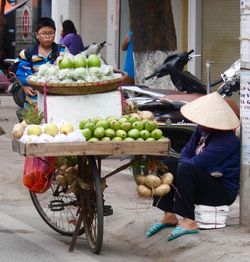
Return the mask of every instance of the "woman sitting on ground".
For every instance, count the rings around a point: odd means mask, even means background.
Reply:
[[[169,166],[172,172],[176,175],[174,183],[176,189],[171,189],[170,193],[161,198],[154,198],[154,205],[164,211],[164,216],[160,223],[152,225],[147,232],[145,236],[150,237],[164,228],[175,227],[169,235],[167,240],[169,241],[186,234],[195,234],[199,232],[194,213],[195,204],[202,205],[212,206],[231,205],[235,200],[237,196],[239,188],[240,168],[240,144],[239,140],[236,136],[234,130],[240,125],[240,121],[229,105],[225,101],[217,92],[213,93],[197,99],[185,105],[180,109],[183,116],[198,125],[190,140],[181,152],[177,171],[174,166]],[[179,221],[177,215],[184,218]]]

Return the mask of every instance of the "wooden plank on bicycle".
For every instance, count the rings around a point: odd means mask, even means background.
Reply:
[[[91,142],[76,142],[54,143],[31,143],[25,144],[15,140],[12,141],[12,147],[13,151],[25,156],[60,156],[83,155],[168,155],[170,147],[170,141],[171,140],[167,139],[163,141],[124,141],[114,142],[116,141],[102,142],[103,141],[90,143]]]

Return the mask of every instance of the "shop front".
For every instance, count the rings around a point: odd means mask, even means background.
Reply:
[[[5,15],[7,22],[6,32],[5,37],[5,56],[8,58],[15,58],[19,53],[22,49],[29,47],[35,40],[34,37],[34,33],[35,27],[37,20],[42,16],[51,16],[51,0],[25,0],[7,0],[5,9],[6,9]]]

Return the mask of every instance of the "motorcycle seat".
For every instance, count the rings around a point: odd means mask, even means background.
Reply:
[[[175,107],[176,109],[180,109],[183,105],[196,99],[204,95],[196,93],[192,93],[184,94],[180,92],[177,94],[170,94],[165,96],[161,98],[161,100],[172,103]]]

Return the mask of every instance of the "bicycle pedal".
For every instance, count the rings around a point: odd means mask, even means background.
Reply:
[[[48,206],[52,212],[53,211],[56,212],[56,211],[60,211],[64,210],[64,202],[61,200],[52,200]]]

